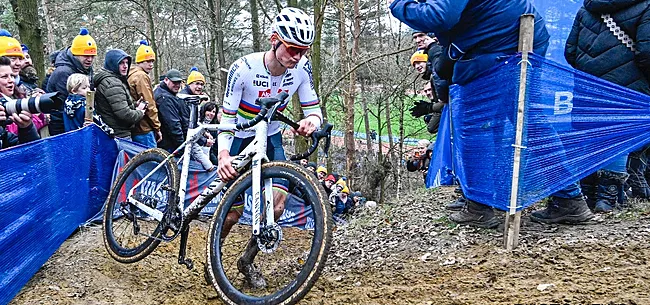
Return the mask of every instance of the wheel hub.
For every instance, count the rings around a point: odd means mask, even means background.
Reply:
[[[260,233],[257,237],[257,244],[260,250],[265,253],[270,253],[276,250],[280,243],[282,239],[282,230],[280,226],[276,223],[272,224],[273,225],[262,227]]]

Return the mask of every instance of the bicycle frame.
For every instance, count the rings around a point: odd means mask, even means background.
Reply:
[[[168,162],[173,162],[173,158],[179,150],[184,149],[183,155],[179,161],[181,165],[181,173],[179,190],[176,195],[178,211],[182,211],[182,221],[181,229],[190,223],[193,219],[209,202],[206,198],[211,198],[215,193],[220,192],[228,183],[223,181],[217,176],[206,189],[185,208],[183,208],[186,194],[191,150],[201,136],[205,131],[236,130],[236,124],[205,124],[197,127],[188,129],[187,140],[162,162],[148,173],[144,178],[132,187],[128,195],[128,202],[136,206],[160,222],[164,218],[164,213],[133,198],[134,191],[154,173]],[[273,114],[277,108],[277,104],[269,110],[269,115],[263,120],[249,129],[255,130],[255,138],[233,161],[233,166],[238,172],[252,161],[252,212],[253,235],[259,235],[261,224],[261,167],[263,162],[269,161],[266,154],[268,125]],[[265,226],[272,225],[275,221],[274,216],[273,191],[266,191],[265,196],[265,211],[266,215]],[[272,190],[272,179],[268,179],[263,183],[266,190]],[[195,113],[194,108],[191,113]]]

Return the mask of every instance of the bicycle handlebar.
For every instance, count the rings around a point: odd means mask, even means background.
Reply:
[[[283,102],[287,99],[289,95],[285,92],[280,92],[276,97],[262,98],[258,98],[255,103],[261,106],[260,112],[252,119],[242,123],[236,124],[236,129],[241,130],[249,128],[255,125],[261,121],[267,114],[269,109],[273,106],[278,103]]]
[[[276,97],[258,98],[255,102],[261,106],[260,112],[252,119],[235,125],[236,129],[241,130],[249,128],[255,125],[261,121],[267,116],[269,109],[276,105],[276,104],[284,102],[289,96],[287,92],[281,92]],[[326,143],[324,149],[325,154],[327,157],[331,141],[331,130],[333,129],[333,125],[326,123],[320,128],[322,129],[316,131],[311,134],[312,144],[305,153],[297,155],[291,156],[289,160],[296,160],[305,158],[315,152],[321,139],[326,137]],[[295,122],[281,113],[275,111],[273,114],[272,120],[277,120],[283,122],[296,130],[299,128],[299,124]]]
[[[305,158],[312,154],[317,148],[320,140],[323,138],[326,138],[324,152],[327,158],[331,140],[331,130],[333,129],[333,125],[326,123],[321,127],[321,129],[316,131],[311,134],[312,144],[307,151],[301,154],[291,156],[289,159],[293,161]],[[278,112],[274,113],[274,119],[283,122],[296,130],[299,128],[299,125],[283,114]]]

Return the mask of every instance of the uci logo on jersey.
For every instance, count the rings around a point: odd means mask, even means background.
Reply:
[[[267,87],[269,86],[269,82],[268,81],[258,80],[253,80],[253,85],[259,87]]]

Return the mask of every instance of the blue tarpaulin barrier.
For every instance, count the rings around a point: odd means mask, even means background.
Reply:
[[[434,188],[443,185],[454,185],[454,179],[451,148],[451,131],[449,106],[445,106],[442,113],[437,135],[425,182],[426,188]]]
[[[278,221],[281,226],[288,226],[297,227],[303,229],[312,229],[314,224],[312,216],[311,207],[305,206],[304,202],[289,193],[285,206],[285,211]],[[217,176],[217,171],[208,172],[204,169],[201,164],[191,159],[188,177],[188,181],[184,204],[187,206],[206,189],[209,185]],[[113,175],[114,179],[119,173],[128,161],[139,152],[146,149],[142,146],[128,141],[116,140],[119,151],[113,170]],[[240,223],[247,224],[252,224],[252,197],[249,192],[245,197],[245,208],[244,213],[240,219]],[[131,179],[126,181],[127,189],[131,189],[136,180],[139,181],[148,174],[153,165],[147,170],[141,166],[137,169],[144,169],[131,174]],[[219,194],[201,211],[201,215],[213,215],[221,198]],[[101,222],[103,215],[103,209],[88,222]],[[151,187],[144,184],[142,186],[143,193],[153,196]],[[159,205],[157,209],[163,211],[166,205]],[[120,212],[116,211],[115,216],[121,216]]]
[[[617,85],[538,56],[531,53],[529,60],[525,116],[517,207],[518,211],[529,206],[610,163],[616,157],[635,150],[650,142],[650,96]],[[521,59],[521,54],[512,57],[492,70],[464,86],[451,86],[452,102],[455,168],[465,195],[470,199],[505,211],[509,206],[512,182],[518,91]]]
[[[4,150],[0,154],[0,175],[2,179],[0,185],[0,252],[0,304],[8,303],[59,247],[77,228],[96,213],[102,206],[110,188],[112,170],[117,152],[115,142],[94,125],[77,131],[68,133]]]

